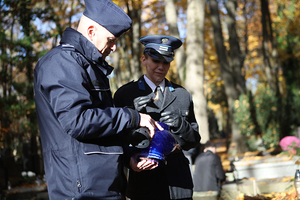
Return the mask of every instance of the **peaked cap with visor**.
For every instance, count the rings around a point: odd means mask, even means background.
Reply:
[[[140,42],[144,45],[145,45],[144,53],[157,60],[163,61],[170,62],[174,60],[174,50],[178,49],[182,44],[181,40],[171,36],[161,35],[150,35],[140,38]]]
[[[85,10],[82,14],[96,22],[105,28],[116,37],[120,37],[123,33],[130,29],[132,24],[132,21],[128,15],[118,6],[110,0],[85,0],[85,6],[86,6]]]

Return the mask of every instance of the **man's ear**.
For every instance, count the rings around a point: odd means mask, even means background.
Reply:
[[[90,41],[93,41],[93,39],[96,33],[96,29],[94,25],[90,25],[89,27],[88,25],[87,31],[87,35]]]

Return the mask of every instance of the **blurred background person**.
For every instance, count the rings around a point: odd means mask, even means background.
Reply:
[[[198,193],[210,191],[216,191],[220,196],[220,194],[222,183],[226,178],[225,173],[223,169],[220,157],[216,154],[216,146],[213,142],[209,141],[204,145],[203,153],[201,150],[201,145],[199,145],[200,149],[199,153],[198,154],[195,159],[193,176],[194,188],[194,197]]]

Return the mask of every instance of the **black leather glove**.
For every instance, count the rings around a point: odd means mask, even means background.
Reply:
[[[140,112],[147,106],[147,102],[148,103],[152,100],[150,96],[141,96],[143,97],[138,97],[134,99],[134,105],[135,111],[136,109],[139,113]]]
[[[180,115],[179,112],[170,111],[166,111],[161,114],[161,117],[159,121],[160,121],[166,124],[171,128],[174,128],[176,130],[181,126],[182,120]]]

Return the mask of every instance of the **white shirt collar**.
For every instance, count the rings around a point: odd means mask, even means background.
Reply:
[[[144,75],[144,77],[145,81],[152,90],[154,92],[157,86],[149,79],[145,76],[147,75]],[[165,86],[165,81],[164,80],[158,85],[162,88],[161,89],[163,93]]]

